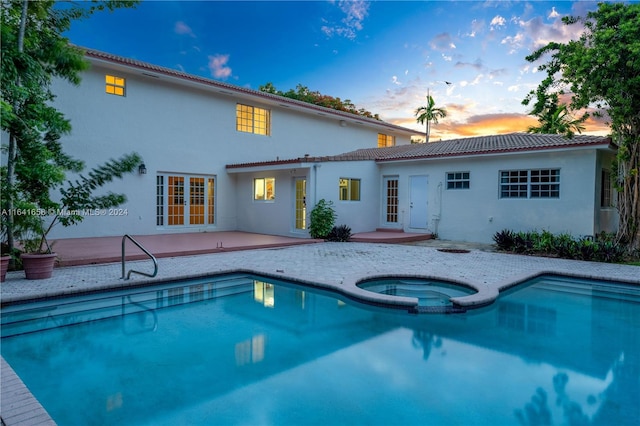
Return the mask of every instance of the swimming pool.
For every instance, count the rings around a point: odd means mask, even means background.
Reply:
[[[379,424],[464,425],[575,424],[578,420],[601,424],[638,425],[640,392],[640,287],[549,277],[542,277],[503,293],[493,305],[456,315],[412,315],[400,311],[361,306],[332,295],[269,278],[243,274],[216,277],[128,291],[114,292],[5,307],[2,313],[2,354],[58,424],[168,424]]]

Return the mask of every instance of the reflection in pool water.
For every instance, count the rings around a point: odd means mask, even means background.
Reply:
[[[640,289],[620,286],[613,290],[588,282],[543,278],[502,295],[492,306],[456,315],[417,315],[359,306],[322,293],[261,277],[237,275],[121,293],[87,296],[82,304],[64,300],[3,308],[2,316],[2,354],[58,424],[376,424],[463,425],[578,424],[638,424],[640,392]]]

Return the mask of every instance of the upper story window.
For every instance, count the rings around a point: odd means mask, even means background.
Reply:
[[[395,146],[395,136],[378,133],[378,148]]]
[[[264,135],[270,135],[270,111],[266,109],[241,104],[237,104],[236,113],[236,130],[238,131]]]
[[[500,198],[559,198],[560,184],[560,169],[537,169],[535,170],[512,170],[500,172]]]
[[[254,181],[254,200],[259,201],[271,201],[275,200],[275,178],[255,178]]]
[[[447,189],[470,189],[470,172],[447,172]]]
[[[111,75],[105,75],[105,89],[106,93],[115,95],[120,96],[125,96],[125,80],[124,78]]]
[[[360,179],[340,178],[339,181],[339,200],[346,201],[360,201]]]

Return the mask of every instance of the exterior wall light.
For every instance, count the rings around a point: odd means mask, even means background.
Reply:
[[[141,165],[140,163],[138,170],[140,175],[143,175],[147,173],[147,169],[144,163],[142,163]]]

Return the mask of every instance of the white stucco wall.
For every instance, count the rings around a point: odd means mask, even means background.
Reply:
[[[308,237],[309,215],[316,203],[321,199],[331,202],[336,213],[336,225],[348,225],[354,233],[376,230],[378,223],[380,180],[377,165],[371,161],[340,161],[306,164],[307,167],[293,166],[279,170],[270,169],[266,167],[261,170],[246,172],[233,172],[237,177],[238,230],[296,237]],[[294,225],[295,217],[295,178],[307,178],[307,231],[296,230]],[[276,178],[276,200],[266,202],[253,200],[253,182],[255,178],[266,178],[271,177]],[[339,178],[361,179],[361,201],[344,201],[339,199]]]
[[[576,236],[594,234],[595,215],[594,206],[596,183],[600,176],[596,162],[596,151],[591,149],[569,151],[551,151],[526,154],[514,154],[426,161],[401,163],[381,163],[381,175],[399,175],[400,211],[409,212],[409,175],[428,175],[428,212],[429,226],[427,231],[436,233],[443,239],[464,241],[491,242],[494,233],[503,229],[509,229],[517,231],[548,230],[555,233],[568,232]],[[500,199],[499,194],[499,170],[546,169],[560,168],[560,197],[556,199]],[[446,190],[446,172],[470,172],[470,189]],[[403,226],[405,231],[418,232],[424,231],[411,229],[405,215]]]
[[[237,183],[236,199],[238,215],[237,229],[241,231],[297,237],[308,237],[308,231],[295,230],[295,188],[294,183],[296,178],[308,178],[310,169],[298,168],[297,169],[273,170],[267,170],[248,173],[240,173],[236,175]],[[253,200],[255,178],[275,178],[275,199],[270,201]]]
[[[336,213],[336,225],[346,225],[350,227],[353,233],[374,231],[379,225],[380,197],[380,178],[377,165],[372,161],[339,161],[330,163],[323,163],[317,170],[317,190],[316,201],[323,199],[333,202],[333,207]],[[344,201],[339,199],[339,178],[354,179],[360,179],[360,201]]]
[[[55,104],[71,121],[73,133],[62,138],[66,153],[86,162],[87,169],[134,150],[142,156],[147,169],[147,175],[131,175],[108,186],[107,190],[126,193],[129,201],[121,207],[128,210],[125,216],[87,217],[80,225],[68,228],[55,227],[50,237],[57,238],[177,232],[193,232],[240,229],[266,233],[287,234],[279,224],[263,229],[246,212],[236,175],[228,174],[225,168],[226,164],[256,162],[312,156],[333,155],[361,148],[377,146],[377,134],[386,130],[365,124],[355,116],[351,119],[311,112],[307,114],[269,101],[247,99],[245,95],[233,95],[208,88],[196,87],[181,80],[179,86],[169,77],[153,78],[138,71],[130,72],[111,64],[94,65],[91,70],[83,74],[82,84],[77,88],[59,81],[52,86],[57,96]],[[216,176],[216,226],[156,226],[156,174]],[[236,131],[236,106],[237,102],[271,110],[271,136],[264,136]],[[105,77],[107,73],[126,78],[126,97],[105,94]],[[397,144],[409,143],[410,135],[396,133]]]

